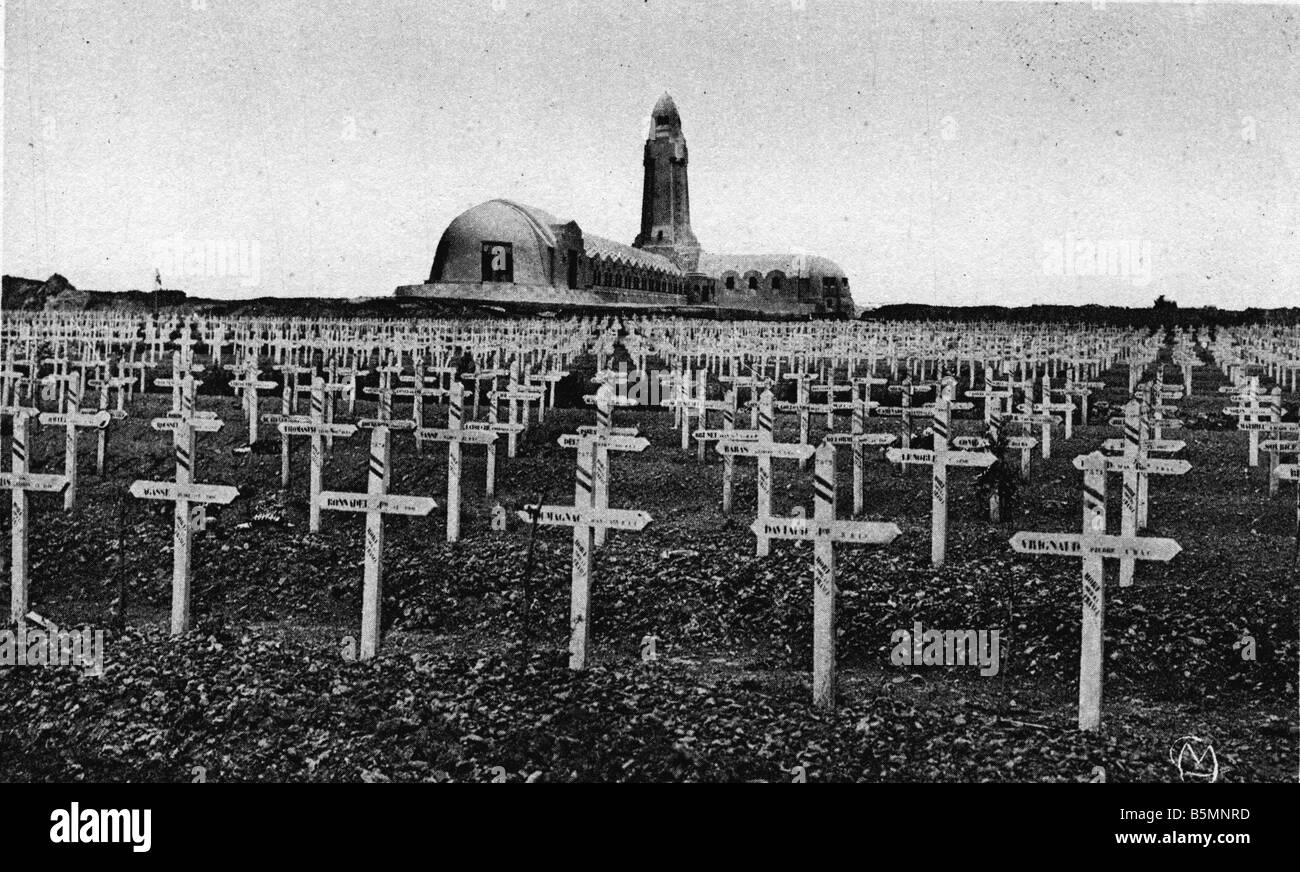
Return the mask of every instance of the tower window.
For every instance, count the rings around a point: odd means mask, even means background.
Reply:
[[[513,283],[513,255],[511,243],[490,241],[483,241],[481,252],[482,282]]]
[[[751,276],[748,280],[748,289],[756,291],[758,290],[758,278],[755,276]]]
[[[782,290],[783,284],[781,275],[773,275],[771,279],[771,290],[778,291]]]
[[[664,238],[664,234],[662,230],[657,231],[657,241],[662,242]]]
[[[725,280],[725,288],[728,290],[735,290],[735,276],[727,276]]]

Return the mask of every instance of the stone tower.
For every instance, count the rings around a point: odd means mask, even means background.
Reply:
[[[678,111],[671,97],[666,92],[653,107],[650,128],[644,150],[644,175],[641,229],[633,244],[637,248],[668,257],[684,270],[690,272],[697,268],[701,248],[690,226],[689,200],[687,176],[688,153]]]

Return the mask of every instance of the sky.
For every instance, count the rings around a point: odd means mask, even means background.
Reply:
[[[152,288],[156,268],[166,286],[205,296],[383,296],[427,278],[438,238],[453,216],[479,202],[502,196],[545,209],[593,233],[630,243],[639,229],[642,149],[655,99],[669,91],[680,111],[690,154],[691,223],[706,252],[821,254],[844,267],[859,305],[909,301],[950,305],[1084,303],[1148,306],[1160,293],[1184,306],[1300,306],[1300,7],[1292,5],[775,0],[690,2],[680,0],[375,0],[353,3],[292,0],[8,0],[4,5],[3,272],[42,279],[57,270],[80,288]]]

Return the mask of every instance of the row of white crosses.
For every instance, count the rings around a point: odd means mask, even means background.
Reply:
[[[1029,554],[1072,557],[1082,560],[1082,608],[1078,724],[1080,730],[1096,730],[1100,727],[1104,658],[1104,559],[1119,559],[1121,568],[1138,560],[1169,561],[1181,551],[1179,544],[1171,538],[1138,537],[1130,531],[1123,531],[1119,536],[1107,534],[1106,485],[1108,473],[1122,472],[1127,476],[1143,464],[1136,458],[1110,458],[1098,452],[1076,458],[1073,465],[1084,472],[1082,529],[1079,534],[1020,531],[1009,541],[1016,552]]]

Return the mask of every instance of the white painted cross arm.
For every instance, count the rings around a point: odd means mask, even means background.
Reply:
[[[170,500],[185,500],[193,502],[228,504],[238,496],[238,490],[235,486],[222,485],[167,482],[136,480],[130,487],[130,492],[135,498]]]
[[[529,388],[522,386],[516,386],[511,390],[496,390],[487,392],[487,398],[495,400],[536,401],[544,395],[545,389],[540,387],[534,388]],[[593,395],[592,403],[596,402]]]
[[[774,458],[803,460],[812,457],[816,451],[816,447],[810,444],[761,441],[719,441],[715,447],[716,452],[723,455],[744,455],[748,456],[767,455]]]
[[[1167,440],[1163,439],[1157,440],[1152,439],[1145,442],[1143,446],[1147,451],[1159,453],[1173,453],[1183,450],[1186,446],[1186,442],[1181,440]],[[1107,439],[1102,444],[1102,451],[1123,451],[1125,447],[1125,439]]]
[[[278,426],[279,431],[286,436],[325,436],[348,437],[356,432],[358,426],[350,424],[341,424],[289,421],[282,421]]]
[[[191,429],[197,432],[217,432],[224,426],[224,422],[215,418],[201,418],[163,417],[152,419],[150,423],[153,429],[160,432],[176,432],[183,429]]]
[[[889,445],[897,440],[897,436],[892,434],[878,433],[864,433],[860,434],[846,433],[828,433],[823,436],[823,443],[833,445],[859,445],[880,446]]]
[[[99,429],[105,429],[113,418],[108,411],[102,410],[95,413],[62,413],[44,412],[40,414],[39,421],[42,425],[54,426],[91,427]]]
[[[1010,543],[1015,552],[1038,555],[1097,556],[1107,558],[1143,560],[1168,561],[1182,551],[1178,541],[1169,538],[1125,536],[1102,534],[1048,533],[1020,531],[1011,538]]]
[[[0,473],[0,489],[40,491],[57,493],[61,492],[69,486],[69,480],[66,476],[51,474],[21,473]]]
[[[1004,421],[1011,424],[1059,424],[1063,422],[1062,417],[1046,414],[1040,414],[1018,413],[1005,416]],[[1124,419],[1119,419],[1122,424]]]
[[[474,431],[489,431],[497,433],[519,433],[526,429],[525,425],[521,423],[513,423],[499,422],[495,423],[486,421],[477,421],[475,422],[464,422],[461,426],[461,430]],[[584,428],[579,428],[580,433]]]
[[[628,436],[633,437],[639,435],[639,426],[632,426],[630,427],[611,427],[606,435],[617,436]],[[594,425],[585,425],[577,427],[577,436],[586,437],[598,435],[599,431],[598,427]],[[516,425],[522,429],[523,425]]]
[[[1102,469],[1109,472],[1133,472],[1153,474],[1180,475],[1184,474],[1192,468],[1190,462],[1180,459],[1149,458],[1143,459],[1136,457],[1108,457],[1095,453],[1093,454],[1076,456],[1073,461],[1075,468],[1082,471],[1090,469]]]
[[[603,435],[582,436],[575,434],[562,434],[557,440],[558,444],[566,448],[577,448],[583,441],[610,450],[639,452],[644,450],[650,445],[649,440],[644,437],[628,436]]]
[[[953,451],[942,453],[942,464],[951,466],[988,467],[997,460],[994,454],[983,452]],[[936,452],[928,449],[914,449],[888,448],[885,457],[892,463],[931,464],[936,463]]]
[[[634,510],[546,505],[529,504],[516,513],[523,520],[530,523],[536,518],[537,523],[547,525],[605,527],[610,529],[639,531],[651,522],[652,516],[641,510]]]
[[[825,524],[809,518],[760,518],[751,523],[751,530],[760,537],[803,540],[809,539],[828,538],[832,541],[870,545],[887,545],[901,534],[901,529],[893,522],[877,522],[838,520]]]
[[[462,428],[417,428],[415,434],[418,439],[436,442],[459,442],[478,445],[488,445],[494,443],[499,436],[496,432],[485,430],[470,430]]]
[[[320,502],[323,508],[342,511],[365,512],[378,512],[386,514],[428,515],[438,505],[432,498],[419,496],[339,492],[335,491],[320,491]]]
[[[1295,432],[1300,431],[1300,422],[1264,421],[1244,421],[1237,425],[1237,430],[1250,431],[1289,432]]]
[[[756,442],[764,438],[764,434],[756,430],[698,429],[692,432],[692,437],[698,441]]]
[[[265,413],[260,416],[261,422],[271,424],[282,424],[286,423],[303,424],[310,424],[312,420],[310,416],[278,413]]]
[[[935,410],[932,405],[910,407],[896,406],[873,406],[872,412],[875,416],[884,417],[902,417],[906,415],[915,418],[931,416]]]
[[[392,430],[413,430],[417,428],[416,424],[413,420],[403,419],[361,418],[357,420],[355,427],[370,429],[386,428]]]

